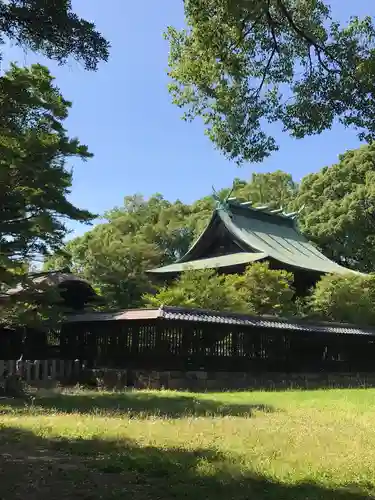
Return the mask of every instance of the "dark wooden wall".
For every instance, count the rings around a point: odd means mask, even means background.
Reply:
[[[375,337],[364,335],[352,335],[310,332],[298,332],[275,328],[269,329],[220,324],[196,323],[190,321],[182,322],[160,320],[149,322],[140,321],[83,323],[69,324],[62,328],[61,335],[60,356],[64,359],[76,359],[88,360],[93,366],[163,370],[189,370],[228,371],[317,372],[321,371],[340,372],[375,371]]]
[[[29,330],[25,339],[22,331],[0,330],[0,359],[18,359],[22,352],[25,359],[78,359],[88,361],[92,366],[160,370],[250,371],[262,372],[375,372],[375,335],[356,335],[295,331],[275,328],[269,329],[223,324],[154,320],[150,321],[122,321],[64,324],[60,331],[45,333]]]
[[[46,332],[30,329],[26,330],[22,328],[14,329],[0,328],[0,360],[14,360],[19,359],[22,354],[24,359],[32,360],[39,359],[47,359],[60,356],[60,337],[56,338],[56,332]]]

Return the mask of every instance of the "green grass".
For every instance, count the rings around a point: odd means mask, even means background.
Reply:
[[[165,500],[169,499],[220,500],[270,499],[275,500],[332,500],[336,499],[359,500],[375,498],[375,389],[271,393],[267,392],[206,394],[195,394],[172,392],[128,392],[120,393],[75,391],[58,394],[40,394],[30,403],[0,399],[0,440],[1,468],[0,499],[104,499]]]

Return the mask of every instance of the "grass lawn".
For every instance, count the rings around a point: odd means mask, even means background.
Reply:
[[[336,499],[359,500],[375,498],[375,389],[300,392],[196,394],[169,392],[142,392],[106,393],[75,391],[52,395],[41,394],[29,405],[19,401],[0,400],[0,446],[1,462],[0,499],[52,500],[56,499],[203,500],[266,500],[332,500]]]

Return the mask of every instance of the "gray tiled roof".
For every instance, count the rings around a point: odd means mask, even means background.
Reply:
[[[368,328],[362,328],[351,325],[336,323],[313,323],[308,321],[298,320],[291,320],[268,317],[260,317],[235,314],[218,313],[218,312],[199,310],[189,310],[185,309],[164,307],[161,314],[164,319],[227,324],[235,324],[260,328],[283,329],[299,331],[324,332],[331,333],[344,334],[375,335],[375,331]]]
[[[133,309],[112,313],[88,313],[77,315],[73,315],[67,318],[67,322],[129,321],[140,320],[160,320],[183,321],[240,325],[257,328],[263,328],[279,330],[331,333],[336,334],[359,335],[371,335],[375,336],[375,331],[370,328],[363,328],[351,325],[336,323],[314,323],[297,319],[282,319],[270,317],[259,317],[240,314],[174,307],[163,306],[158,309]]]

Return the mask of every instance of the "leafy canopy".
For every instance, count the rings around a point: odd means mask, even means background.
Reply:
[[[287,208],[296,197],[298,192],[298,185],[293,179],[291,175],[280,170],[267,173],[253,173],[250,181],[241,185],[237,185],[234,190],[234,194],[239,200],[250,201],[255,205],[267,205],[272,209]]]
[[[169,75],[171,79],[170,92],[174,103],[185,110],[184,117],[187,121],[201,116],[206,128],[206,132],[217,148],[229,158],[239,163],[245,161],[260,162],[278,148],[275,139],[265,127],[265,123],[277,122],[294,137],[300,138],[329,129],[337,118],[346,126],[353,126],[358,129],[360,138],[370,141],[375,138],[375,116],[373,111],[375,62],[375,31],[370,17],[361,20],[355,16],[344,27],[331,18],[328,2],[317,0],[184,0],[187,29],[179,30],[170,26],[165,34],[170,44]]]
[[[306,304],[308,314],[319,318],[320,319],[331,320],[361,325],[375,325],[375,275],[357,275],[351,274],[347,276],[328,275],[322,278],[317,284]]]
[[[159,193],[146,200],[140,195],[126,196],[122,207],[117,207],[105,214],[106,223],[98,226],[83,236],[70,241],[63,250],[48,258],[45,265],[45,269],[57,269],[67,266],[75,273],[90,281],[100,293],[105,296],[109,305],[122,308],[138,306],[142,304],[142,295],[152,291],[155,287],[146,272],[149,269],[172,263],[184,255],[193,242],[205,228],[214,207],[214,199],[210,196],[205,197],[188,206],[178,201],[172,203],[164,199]],[[251,199],[256,203],[266,203],[275,200],[278,207],[292,198],[297,187],[292,180],[290,175],[279,171],[273,173],[255,174],[249,183],[236,179],[234,185],[233,195],[246,199]],[[218,194],[222,198],[229,194],[230,189],[224,189]]]
[[[225,311],[239,312],[251,314],[265,314],[280,315],[293,313],[293,301],[294,291],[292,287],[293,275],[284,271],[271,270],[267,264],[256,263],[248,267],[243,275],[234,274],[230,275],[219,274],[212,270],[204,270],[200,271],[186,270],[172,285],[161,287],[156,294],[145,294],[144,299],[146,304],[156,307],[163,305],[168,305]]]
[[[182,274],[171,286],[162,287],[155,295],[151,294],[146,294],[143,298],[146,304],[156,307],[163,305],[189,307],[220,311],[228,311],[245,312],[246,305],[241,296],[236,290],[235,285],[235,279],[228,279],[228,276],[218,274],[211,270],[194,271],[188,270]]]
[[[108,222],[97,226],[83,237],[75,239],[68,243],[64,252],[57,253],[46,262],[46,268],[51,269],[68,265],[72,271],[89,280],[106,298],[109,305],[122,308],[139,306],[142,302],[142,295],[154,288],[146,273],[147,269],[170,263],[182,256],[191,244],[194,228],[188,222],[190,207],[179,202],[170,203],[157,193],[147,201],[140,195],[129,196],[124,199],[124,206],[110,211],[105,215]]]
[[[47,68],[36,64],[29,69],[13,66],[0,80],[0,142],[2,154],[0,160],[0,233],[1,257],[14,261],[30,258],[41,252],[45,252],[60,245],[66,233],[63,218],[81,221],[89,221],[93,216],[88,212],[77,208],[66,198],[70,193],[72,174],[65,168],[67,159],[75,157],[85,160],[92,156],[86,146],[80,144],[79,140],[69,138],[62,124],[67,117],[71,103],[65,100],[56,86]]]
[[[295,209],[302,208],[301,227],[306,236],[316,242],[326,255],[342,265],[365,272],[373,272],[375,259],[375,143],[342,154],[337,164],[324,168],[316,173],[308,175],[301,182],[298,193],[293,203]]]
[[[293,285],[294,277],[292,273],[282,270],[276,270],[270,269],[269,264],[265,263],[255,263],[251,265],[246,269],[245,273],[237,278],[236,288],[238,292],[242,297],[246,304],[246,308],[249,313],[260,315],[266,315],[287,316],[294,313],[295,309],[293,304],[294,292]]]
[[[87,211],[78,209],[68,199],[73,175],[66,168],[66,162],[73,157],[85,160],[92,156],[85,145],[80,144],[79,140],[68,136],[63,125],[72,103],[64,99],[59,89],[54,85],[53,78],[46,67],[34,65],[30,68],[20,68],[13,65],[0,79],[0,288],[0,292],[4,293],[22,278],[25,288],[27,284],[22,274],[25,263],[62,246],[63,240],[67,233],[66,220],[89,222],[94,216]],[[26,305],[32,299],[19,296],[18,300]]]
[[[72,9],[72,2],[68,0],[0,0],[0,43],[4,43],[7,38],[18,45],[42,54],[63,64],[70,56],[82,62],[87,70],[96,70],[99,62],[108,60],[109,50],[109,44],[95,28],[93,23],[79,17]]]

